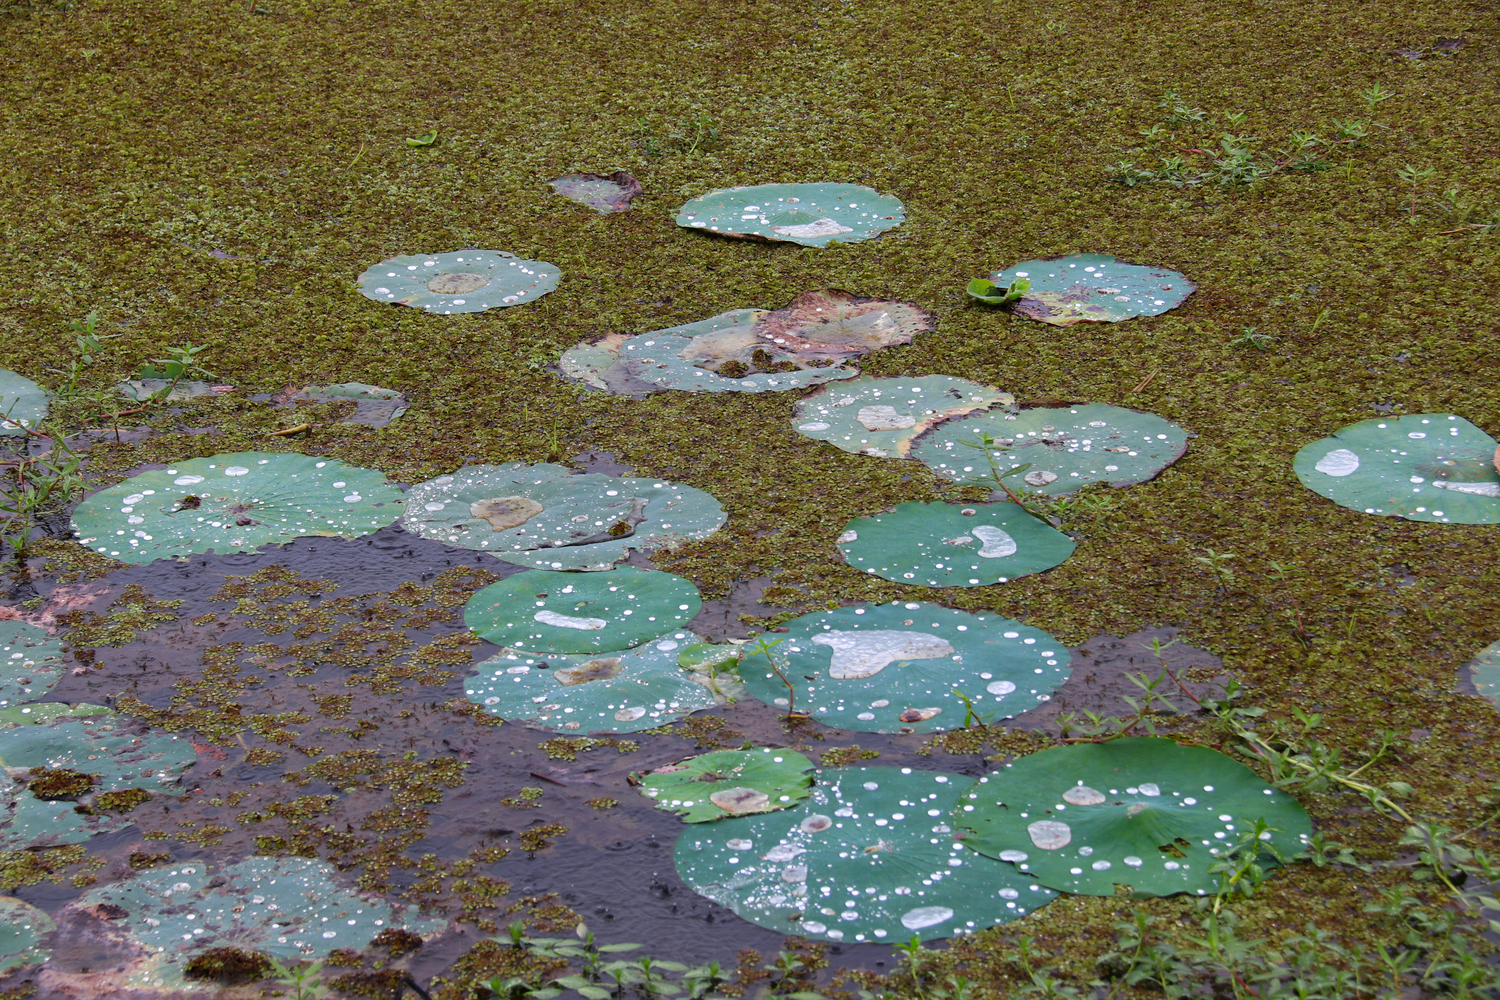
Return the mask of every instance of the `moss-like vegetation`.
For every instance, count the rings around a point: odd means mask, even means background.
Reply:
[[[274,964],[268,955],[229,946],[222,946],[207,949],[192,956],[183,967],[183,975],[189,979],[210,980],[228,983],[261,979],[270,973]]]
[[[33,767],[28,770],[27,788],[37,798],[47,800],[74,799],[90,790],[97,779],[93,775],[66,769],[50,769],[43,767]]]

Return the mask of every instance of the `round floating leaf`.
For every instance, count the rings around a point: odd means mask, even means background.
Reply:
[[[915,934],[926,940],[967,933],[1019,918],[1056,896],[1013,867],[970,852],[955,838],[949,825],[952,809],[970,778],[903,768],[872,767],[822,770],[807,800],[781,812],[732,818],[684,831],[673,851],[678,873],[694,890],[752,922],[780,933],[851,942],[903,942]]]
[[[535,570],[518,573],[476,592],[465,607],[465,623],[488,642],[533,654],[609,652],[628,649],[683,627],[700,611],[698,589],[688,580],[663,572],[624,566],[606,572],[583,574]]]
[[[527,260],[502,251],[472,249],[442,254],[397,256],[369,267],[358,279],[362,295],[377,301],[398,303],[441,314],[466,313],[521,304],[534,300],[556,288],[561,273],[558,268],[550,263]]]
[[[14,897],[0,895],[0,974],[12,969],[46,963],[51,957],[51,951],[41,946],[41,940],[55,928],[54,922],[46,913]]]
[[[972,832],[963,842],[980,853],[1012,863],[1051,888],[1078,894],[1113,896],[1121,885],[1137,896],[1158,896],[1184,892],[1204,893],[1216,889],[1218,876],[1208,873],[1218,855],[1262,819],[1273,829],[1268,840],[1288,857],[1302,850],[1312,832],[1311,821],[1296,800],[1265,783],[1248,768],[1215,750],[1181,745],[1164,738],[1136,737],[1050,749],[1018,759],[967,788],[954,823]]]
[[[719,502],[701,490],[657,479],[578,474],[558,465],[513,463],[501,466],[471,466],[414,486],[408,495],[403,525],[411,532],[454,546],[488,551],[511,562],[552,570],[606,570],[627,556],[630,549],[648,552],[708,537],[721,527],[727,518]]]
[[[49,636],[43,629],[18,621],[0,621],[0,710],[41,698],[57,684],[66,668],[60,639]]]
[[[834,362],[816,368],[758,336],[756,323],[767,311],[745,309],[732,311],[707,319],[630,338],[620,345],[619,364],[625,374],[660,388],[699,392],[752,392],[781,391],[857,376],[857,371]],[[758,352],[761,363],[752,372]],[[720,374],[714,369],[722,369],[729,374]]]
[[[603,214],[625,211],[631,207],[631,202],[642,194],[642,187],[638,180],[626,171],[617,171],[609,175],[586,173],[569,174],[547,182],[557,193]]]
[[[599,389],[609,391],[611,387],[605,375],[617,364],[622,345],[634,338],[631,334],[609,333],[598,339],[582,341],[564,353],[559,360],[559,368],[565,376],[585,383]]]
[[[1076,548],[1072,540],[1011,502],[963,506],[937,502],[911,502],[898,505],[891,512],[851,521],[838,539],[839,546],[850,566],[891,581],[931,587],[987,585],[1046,570],[1063,563]]]
[[[487,712],[510,721],[523,721],[558,732],[633,732],[657,727],[717,704],[714,694],[696,675],[678,664],[679,649],[697,642],[697,636],[686,631],[669,632],[634,649],[596,654],[529,654],[512,648],[479,664],[475,675],[465,682],[467,697]]]
[[[937,732],[965,726],[967,698],[982,721],[1008,718],[1045,701],[1069,676],[1070,653],[1062,643],[1041,630],[990,614],[975,615],[930,603],[898,603],[849,607],[808,614],[783,624],[789,631],[767,650],[748,645],[739,670],[750,695],[766,703],[802,712],[831,727],[868,732]],[[791,700],[783,677],[791,683],[796,697]]]
[[[413,908],[397,907],[376,895],[357,892],[336,883],[334,867],[316,859],[255,856],[223,868],[197,860],[143,873],[131,879],[92,889],[69,907],[73,910],[123,909],[127,915],[117,923],[144,954],[130,965],[125,984],[136,987],[173,988],[183,983],[182,966],[196,953],[210,946],[265,952],[284,961],[324,958],[335,949],[363,950],[382,930],[398,928],[431,938],[446,926],[444,919],[417,919]]]
[[[1467,420],[1451,414],[1435,413],[1364,420],[1302,448],[1294,458],[1294,469],[1302,484],[1341,506],[1366,513],[1439,523],[1500,524],[1500,474],[1493,463],[1496,441]]]
[[[1007,290],[1019,279],[1030,282],[1019,300],[1013,304],[1014,311],[1044,323],[1063,327],[1082,322],[1115,322],[1142,316],[1156,316],[1180,305],[1197,287],[1182,274],[1165,268],[1128,263],[1104,254],[1082,254],[1026,261],[989,276],[991,284]]]
[[[714,191],[689,201],[678,210],[677,225],[731,237],[790,242],[820,247],[836,242],[850,243],[869,239],[902,224],[905,209],[895,196],[881,195],[867,186],[838,183],[802,183],[743,186]]]
[[[48,407],[48,394],[40,385],[12,371],[0,369],[0,436],[18,436],[24,434],[23,428],[33,426],[46,415]]]
[[[215,552],[219,554],[253,551],[261,546],[309,535],[359,537],[394,522],[402,513],[402,493],[377,472],[301,454],[245,452],[187,460],[166,469],[146,472],[92,495],[75,509],[72,522],[82,544],[124,562],[139,563],[192,553]]]
[[[1018,412],[988,411],[945,423],[913,444],[911,454],[945,478],[962,483],[990,485],[991,468],[981,443],[985,434],[993,440],[990,449],[1002,474],[1025,465],[1028,469],[1005,480],[1012,490],[1062,495],[1099,481],[1118,488],[1150,480],[1187,450],[1187,432],[1181,427],[1153,414],[1105,404],[1090,403],[1070,407],[1029,409]]]
[[[1500,708],[1500,640],[1483,649],[1466,667],[1478,693],[1496,706]]]
[[[797,402],[792,427],[800,433],[852,453],[882,457],[908,457],[914,438],[944,421],[998,404],[1014,406],[1013,395],[960,378],[940,375],[917,377],[874,378],[865,376],[834,386],[829,386]]]
[[[357,404],[354,413],[343,419],[344,423],[354,423],[377,428],[387,426],[409,409],[409,402],[399,391],[355,382],[322,386],[310,385],[301,390],[282,397],[286,402],[303,401],[318,403],[350,400]]]
[[[759,749],[718,751],[690,758],[677,764],[655,769],[640,776],[640,790],[661,809],[677,813],[688,823],[708,822],[728,817],[771,812],[786,809],[808,797],[812,779],[813,762],[795,751],[765,747]]]

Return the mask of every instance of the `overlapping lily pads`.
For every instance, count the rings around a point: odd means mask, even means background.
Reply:
[[[954,823],[970,832],[963,842],[980,853],[1012,864],[1051,888],[1079,894],[1114,896],[1120,887],[1136,896],[1158,896],[1184,892],[1201,894],[1215,890],[1218,878],[1207,870],[1260,819],[1270,828],[1261,837],[1289,857],[1303,850],[1313,828],[1307,814],[1293,798],[1265,783],[1245,766],[1216,751],[1152,737],[1129,737],[1098,744],[1086,743],[1046,750],[1017,760],[979,780],[965,792]]]
[[[739,668],[749,694],[765,703],[803,713],[831,727],[867,732],[935,732],[964,727],[966,719],[965,697],[985,723],[1012,716],[1047,700],[1069,676],[1070,653],[1064,645],[1043,631],[991,614],[971,614],[933,604],[897,601],[890,604],[840,608],[811,614],[783,623],[788,634],[762,637],[770,649],[749,646]]]
[[[277,398],[287,402],[322,403],[348,400],[355,403],[355,411],[342,421],[378,428],[386,426],[408,411],[409,402],[400,391],[356,382],[320,386],[310,385]]]
[[[693,199],[680,208],[675,220],[679,226],[736,238],[791,242],[816,247],[867,240],[898,226],[904,221],[904,207],[895,196],[883,195],[866,186],[842,183],[796,183],[743,186],[717,190]]]
[[[371,266],[358,278],[361,294],[377,301],[401,304],[444,315],[507,307],[531,302],[555,289],[562,273],[554,264],[521,258],[504,251],[469,249],[449,253],[397,256]]]
[[[629,209],[633,200],[642,194],[642,186],[638,180],[626,171],[616,171],[608,175],[589,173],[569,174],[547,182],[558,194],[603,214],[621,212]]]
[[[137,563],[201,552],[229,553],[254,551],[258,547],[309,535],[359,537],[394,522],[402,513],[402,494],[383,474],[327,459],[292,453],[244,452],[186,460],[163,470],[148,471],[92,495],[76,508],[72,522],[82,544],[124,562]]]
[[[1478,693],[1500,709],[1500,641],[1496,641],[1479,652],[1465,667]]]
[[[0,710],[41,698],[57,684],[66,669],[61,640],[48,635],[44,629],[22,622],[0,620]]]
[[[518,721],[559,732],[633,732],[661,726],[718,703],[714,693],[696,674],[679,666],[679,650],[698,642],[698,636],[686,631],[670,631],[634,648],[600,654],[527,653],[522,649],[509,649],[479,664],[476,673],[465,682],[467,698],[491,714],[510,721]]]
[[[1081,254],[1026,261],[990,275],[991,284],[1007,289],[1020,279],[1030,282],[1029,287],[1012,307],[1016,312],[1050,325],[1066,326],[1084,322],[1116,322],[1142,316],[1156,316],[1178,306],[1196,290],[1196,285],[1178,272],[1166,268],[1129,263],[1104,254]]]
[[[648,552],[708,537],[724,524],[727,514],[713,497],[699,489],[656,479],[577,474],[560,465],[512,463],[467,467],[414,486],[407,496],[403,525],[413,533],[451,545],[487,551],[510,562],[551,570],[606,570],[627,556],[630,549]]]
[[[48,394],[40,385],[12,371],[0,369],[0,436],[18,436],[24,434],[23,428],[33,426],[46,415],[48,407]]]
[[[891,581],[930,587],[973,587],[1006,582],[1010,579],[1050,569],[1064,562],[1077,547],[1072,540],[1012,502],[961,506],[940,502],[911,502],[897,505],[892,511],[851,521],[837,541],[850,566]]]
[[[1496,441],[1469,421],[1451,414],[1433,413],[1364,420],[1302,448],[1294,458],[1294,468],[1302,484],[1341,506],[1371,514],[1438,523],[1500,524],[1500,472],[1495,465]]]
[[[902,942],[915,934],[926,940],[968,933],[1025,916],[1056,896],[1012,866],[972,853],[955,837],[950,817],[968,777],[903,768],[871,767],[819,771],[809,799],[786,810],[691,827],[680,836],[673,853],[678,873],[694,890],[752,922],[780,933],[847,942]]]
[[[697,613],[701,605],[697,588],[688,580],[663,572],[624,566],[605,572],[583,574],[533,569],[515,574],[476,592],[465,607],[465,623],[483,638],[495,644],[534,655],[623,651],[684,627]]]
[[[1011,394],[964,379],[943,375],[879,378],[865,376],[823,389],[797,402],[792,427],[800,433],[852,453],[882,457],[908,457],[913,439],[944,421],[998,405],[1010,407],[1016,402]]]
[[[19,899],[9,896],[0,896],[0,974],[13,969],[45,963],[51,956],[50,950],[41,946],[42,941],[56,926],[46,913]]]
[[[688,823],[710,822],[728,817],[772,812],[786,809],[808,797],[812,779],[813,763],[798,752],[779,748],[764,748],[718,751],[693,757],[673,765],[657,768],[640,776],[640,792],[655,802],[657,808],[677,813]]]
[[[1030,468],[1006,481],[1013,490],[1062,495],[1098,481],[1120,488],[1152,479],[1186,452],[1188,433],[1182,427],[1153,414],[1105,404],[1091,403],[1057,408],[1035,408],[1016,412],[992,410],[949,421],[914,442],[910,453],[945,478],[962,483],[990,485],[991,468],[981,443],[986,434],[993,442],[990,449],[1002,475],[1025,464]]]

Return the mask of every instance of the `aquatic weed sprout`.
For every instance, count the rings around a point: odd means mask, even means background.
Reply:
[[[1012,308],[1019,314],[1050,325],[1067,326],[1083,322],[1117,322],[1143,316],[1157,316],[1179,306],[1196,290],[1196,285],[1178,272],[1166,268],[1129,263],[1104,254],[1081,254],[1030,260],[991,274],[989,281],[1003,290],[1020,280],[1030,284]]]
[[[789,242],[816,247],[867,240],[896,227],[904,221],[904,207],[895,196],[883,195],[866,186],[842,183],[795,183],[743,186],[717,190],[690,200],[679,209],[675,220],[679,226],[730,237]]]
[[[449,253],[397,256],[373,265],[358,277],[359,291],[366,297],[378,301],[405,305],[444,315],[476,312],[528,303],[555,289],[562,274],[558,268],[550,263],[524,259],[503,251],[470,249]]]
[[[852,567],[894,582],[927,587],[975,587],[1007,582],[1011,579],[1047,570],[1063,563],[1073,552],[1077,543],[1012,502],[960,505],[940,502],[911,502],[898,505],[891,511],[850,521],[836,541],[846,560]]]
[[[802,435],[829,443],[845,451],[875,457],[908,457],[914,439],[942,422],[995,406],[1012,407],[1016,403],[1013,395],[995,388],[945,374],[914,377],[863,377],[824,388],[797,402],[791,426]]]
[[[660,809],[677,813],[687,823],[709,822],[732,816],[766,813],[786,809],[809,797],[814,763],[798,752],[781,748],[761,747],[750,749],[716,751],[657,768],[639,776],[638,790]]]

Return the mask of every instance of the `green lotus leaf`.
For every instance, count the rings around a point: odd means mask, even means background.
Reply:
[[[31,768],[64,769],[96,776],[95,785],[80,798],[86,805],[97,793],[135,788],[163,794],[179,794],[178,781],[197,756],[188,739],[164,733],[137,734],[132,721],[100,706],[81,705],[74,707],[51,703],[0,710],[0,763],[12,776],[0,801],[0,848],[9,849],[85,842],[96,834],[131,826],[129,816],[109,813],[84,814],[76,811],[77,802],[66,799],[40,799],[23,784]]]
[[[560,653],[596,653],[626,650],[686,626],[701,608],[698,590],[690,581],[664,572],[623,566],[604,572],[583,574],[530,569],[485,587],[471,597],[465,608],[465,623],[488,642],[534,655]]]
[[[784,623],[788,632],[766,650],[759,643],[746,646],[739,672],[750,695],[766,703],[804,713],[830,727],[867,732],[937,732],[964,727],[968,712],[965,697],[983,722],[1010,717],[1044,702],[1069,677],[1071,656],[1065,645],[1043,631],[991,614],[971,614],[933,604],[901,601],[811,613]],[[790,681],[796,697],[791,697],[784,679]]]
[[[653,800],[658,808],[679,814],[686,823],[703,823],[734,816],[766,813],[786,809],[807,798],[812,781],[813,762],[795,751],[765,747],[746,750],[724,750],[701,755],[640,775],[640,793]]]
[[[820,248],[838,242],[847,243],[868,240],[900,225],[904,220],[904,207],[895,196],[881,195],[867,186],[839,183],[800,183],[745,186],[717,190],[691,200],[680,208],[676,217],[677,225],[729,237],[791,242]]]
[[[1105,254],[1081,254],[1026,261],[991,275],[988,281],[1002,290],[1010,288],[1018,278],[1030,283],[1013,308],[1015,312],[1055,326],[1067,326],[1082,322],[1116,322],[1142,316],[1157,316],[1183,303],[1197,286],[1180,273],[1164,268],[1128,263]]]
[[[19,968],[42,964],[50,959],[51,951],[41,946],[42,939],[55,929],[55,924],[46,913],[14,897],[0,895],[0,973]]]
[[[708,537],[721,527],[727,518],[719,502],[702,490],[657,479],[578,474],[558,465],[513,463],[501,466],[471,466],[414,486],[408,494],[403,526],[410,532],[454,546],[487,551],[513,563],[554,570],[606,570],[627,557],[629,549],[649,552]]]
[[[1182,456],[1187,446],[1187,431],[1157,415],[1105,404],[1092,403],[1066,407],[1029,409],[1018,412],[988,411],[946,422],[915,442],[910,453],[939,475],[959,483],[992,485],[990,464],[981,445],[984,434],[992,439],[991,451],[1002,475],[1025,464],[1029,469],[1005,480],[1013,491],[1064,495],[1096,481],[1120,488],[1150,480]]]
[[[983,586],[1050,569],[1064,562],[1075,550],[1075,543],[1066,535],[1049,526],[1012,502],[959,506],[941,502],[910,502],[898,505],[891,512],[852,520],[837,541],[849,565],[887,580],[926,587]]]
[[[24,434],[23,428],[33,426],[46,416],[48,408],[48,394],[40,385],[12,371],[0,369],[0,436],[19,436]]]
[[[358,278],[361,294],[377,301],[398,303],[440,314],[468,313],[528,303],[555,289],[562,273],[551,263],[528,260],[503,251],[472,249],[450,253],[398,256],[371,266]]]
[[[396,906],[382,898],[339,886],[332,866],[314,858],[256,856],[224,867],[197,859],[142,873],[131,879],[93,888],[62,912],[96,910],[103,907],[123,909],[127,915],[115,923],[141,953],[122,980],[135,988],[173,989],[183,986],[183,967],[194,954],[210,946],[264,952],[284,961],[319,960],[337,949],[363,950],[381,931],[397,928],[430,938],[445,929],[444,919],[418,919],[412,907]]]
[[[1500,524],[1500,475],[1494,463],[1496,440],[1465,419],[1445,412],[1363,420],[1302,448],[1294,458],[1294,470],[1304,486],[1344,507],[1367,513],[1429,522],[1473,524]]]
[[[303,401],[318,403],[351,400],[356,404],[355,412],[342,421],[378,428],[386,426],[407,412],[410,403],[399,391],[355,382],[322,386],[309,385],[284,397],[287,402]]]
[[[292,453],[244,452],[186,460],[163,470],[148,471],[92,495],[75,509],[72,522],[82,544],[127,563],[140,563],[193,553],[250,552],[262,546],[311,535],[355,538],[394,522],[402,512],[402,494],[383,474],[327,459]]]
[[[621,212],[629,209],[633,200],[642,194],[642,187],[638,180],[626,171],[617,171],[608,175],[588,173],[569,174],[547,182],[557,193],[602,214]]]
[[[1153,737],[1128,737],[1097,744],[1085,743],[1045,750],[1017,760],[980,779],[965,792],[954,823],[970,832],[963,842],[979,853],[1014,864],[1050,888],[1072,893],[1111,896],[1123,890],[1137,896],[1161,896],[1184,892],[1203,894],[1215,890],[1219,879],[1208,871],[1220,854],[1262,819],[1270,826],[1268,840],[1288,858],[1304,849],[1312,830],[1310,818],[1294,799],[1263,781],[1248,768],[1217,751]]]
[[[48,635],[45,630],[22,622],[0,620],[0,710],[41,698],[56,685],[66,670],[61,640]]]
[[[1016,402],[1011,394],[960,378],[942,375],[929,376],[880,378],[864,376],[835,386],[828,386],[797,402],[792,427],[803,435],[830,443],[844,451],[877,457],[908,457],[914,438],[945,421],[999,404],[1010,408]]]
[[[1500,709],[1500,640],[1479,652],[1465,667],[1478,693]]]
[[[1022,917],[1056,896],[1011,866],[966,850],[950,829],[951,812],[971,778],[908,768],[871,767],[820,770],[808,799],[785,810],[689,827],[675,843],[674,858],[679,876],[698,893],[730,909],[748,921],[780,933],[847,942],[902,942],[915,934],[926,940],[965,934]]]
[[[966,287],[966,294],[986,304],[1000,306],[1009,305],[1019,301],[1030,286],[1030,280],[1021,277],[1011,286],[997,285],[988,279],[977,278],[971,280]]]
[[[611,386],[606,376],[618,363],[622,345],[634,338],[632,334],[610,333],[599,338],[582,341],[565,352],[561,357],[558,364],[560,371],[569,378],[583,382],[598,389],[609,391]]]
[[[510,648],[478,665],[477,672],[464,683],[469,700],[494,716],[559,732],[633,732],[658,727],[718,703],[713,691],[696,674],[678,665],[678,649],[697,642],[694,633],[672,630],[632,649],[596,654],[539,654]]]

